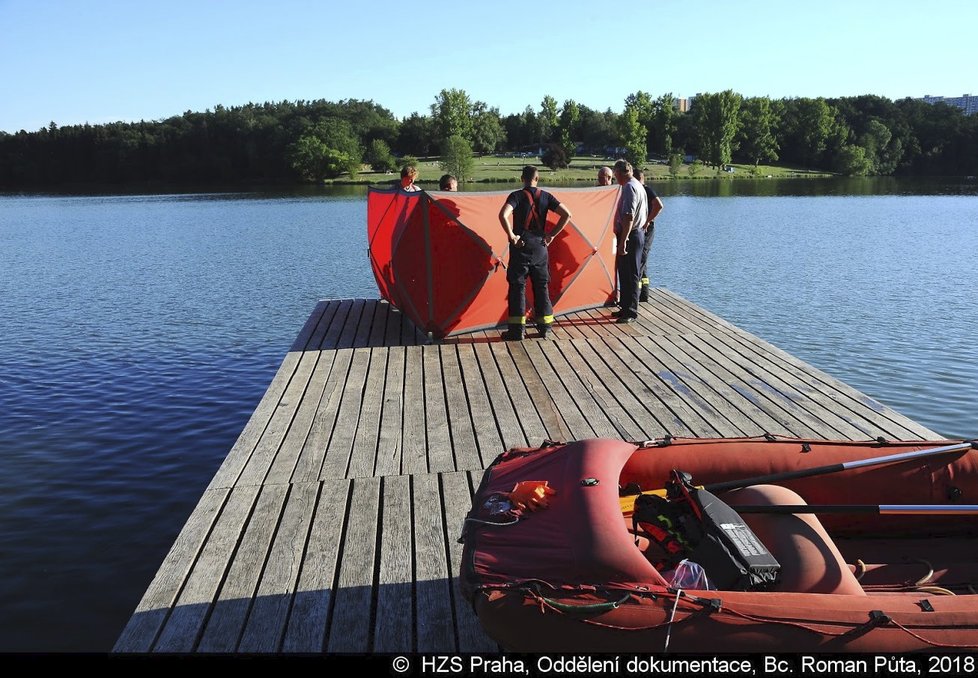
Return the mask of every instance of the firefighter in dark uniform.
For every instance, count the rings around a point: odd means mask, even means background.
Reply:
[[[648,274],[648,259],[655,232],[655,225],[654,220],[663,208],[663,202],[650,185],[645,184],[645,175],[643,170],[639,169],[634,172],[635,177],[645,188],[648,201],[648,218],[644,226],[645,234],[640,270],[640,285],[639,302],[648,302],[650,281]]]
[[[525,166],[522,173],[523,189],[511,193],[500,211],[499,219],[510,241],[510,259],[507,275],[509,286],[508,303],[509,307],[508,328],[502,337],[507,340],[523,340],[526,320],[525,286],[527,275],[531,279],[535,303],[535,319],[541,338],[545,338],[553,323],[553,312],[548,289],[550,278],[547,247],[560,232],[571,217],[570,211],[548,192],[538,188],[539,174],[535,166]],[[559,219],[552,232],[546,232],[548,210],[559,214]]]

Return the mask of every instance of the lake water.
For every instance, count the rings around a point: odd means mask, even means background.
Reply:
[[[377,296],[366,255],[363,189],[299,192],[293,195],[247,194],[73,197],[0,196],[0,610],[0,651],[104,651],[111,648],[201,494],[236,439],[317,299]],[[978,187],[974,182],[798,181],[753,183],[697,181],[666,188],[653,249],[653,284],[669,288],[948,437],[978,437],[978,366],[973,336],[978,327],[974,264],[978,251]]]

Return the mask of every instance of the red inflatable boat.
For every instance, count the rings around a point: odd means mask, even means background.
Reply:
[[[978,527],[978,449],[971,441],[891,442],[834,442],[767,437],[752,439],[668,439],[644,444],[598,439],[507,451],[486,472],[462,531],[464,544],[460,585],[490,636],[509,652],[865,652],[978,650],[978,550],[973,546]],[[751,589],[685,588],[664,565],[659,547],[638,534],[630,514],[636,493],[661,489],[676,469],[734,509],[781,566],[775,583]]]

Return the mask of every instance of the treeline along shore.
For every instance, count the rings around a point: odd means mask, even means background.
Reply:
[[[508,116],[480,101],[473,101],[463,89],[449,89],[437,94],[428,112],[399,119],[378,103],[359,100],[264,103],[185,113],[164,120],[59,126],[54,122],[38,131],[0,132],[0,188],[142,183],[218,185],[318,182],[368,172],[388,173],[414,158],[440,156],[444,169],[471,180],[473,155],[512,154],[536,158],[553,169],[566,167],[573,155],[622,156],[641,166],[653,159],[671,168],[674,177],[683,164],[696,163],[721,171],[732,161],[754,168],[773,163],[847,175],[978,176],[978,116],[967,116],[958,108],[909,98],[895,101],[873,95],[839,98],[790,98],[744,97],[730,90],[697,95],[683,113],[671,93],[656,97],[640,91],[626,97],[622,111],[597,111],[568,99],[562,103],[545,95],[539,105]]]

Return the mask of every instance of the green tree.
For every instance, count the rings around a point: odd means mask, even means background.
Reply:
[[[881,121],[874,119],[866,123],[866,130],[859,139],[859,144],[865,151],[865,157],[870,162],[872,174],[885,175],[892,174],[903,155],[903,147],[900,139],[894,139],[890,129]]]
[[[620,119],[620,141],[625,150],[624,157],[635,167],[639,167],[645,163],[647,156],[647,130],[639,121],[639,114],[637,109],[633,107],[625,110]]]
[[[655,105],[651,95],[643,91],[639,91],[627,96],[625,100],[625,113],[632,110],[636,111],[638,123],[646,130],[646,139],[644,144],[646,151],[651,147],[651,138],[653,129],[655,113]],[[642,160],[643,164],[646,156],[642,155]]]
[[[454,175],[461,184],[472,175],[474,164],[472,145],[462,135],[454,135],[444,140],[442,147],[442,154],[440,166],[443,172]]]
[[[475,150],[480,153],[493,153],[506,140],[506,132],[504,128],[497,108],[488,108],[484,102],[476,102],[472,108],[473,128],[473,145]]]
[[[292,166],[305,180],[317,182],[327,178],[334,178],[345,172],[353,178],[359,170],[362,159],[362,152],[351,125],[347,121],[336,118],[327,118],[309,129],[290,147],[290,157]]]
[[[555,170],[566,168],[569,166],[570,157],[561,144],[555,143],[546,144],[544,151],[541,155],[541,162],[550,169]]]
[[[680,151],[672,154],[669,157],[669,172],[672,178],[674,179],[678,178],[683,162],[683,156]]]
[[[739,115],[741,96],[730,90],[718,93],[699,94],[694,101],[693,112],[696,123],[700,145],[700,154],[706,162],[718,170],[730,163],[733,151],[736,147],[735,139],[740,126]]]
[[[561,109],[559,120],[559,144],[563,148],[565,155],[569,158],[573,156],[576,145],[574,140],[580,118],[580,108],[576,102],[572,100],[565,100]]]
[[[555,137],[559,132],[559,123],[558,104],[555,98],[549,95],[545,95],[541,103],[541,111],[539,116],[540,128],[540,142],[556,141]]]
[[[531,107],[527,106],[522,113],[508,115],[503,121],[507,144],[508,148],[513,151],[519,151],[539,144],[540,136],[540,129],[538,117]]]
[[[373,171],[382,172],[394,171],[397,167],[397,163],[391,152],[389,145],[383,139],[373,139],[368,146],[365,156],[366,162],[371,165]]]
[[[836,118],[836,111],[822,98],[800,98],[783,101],[784,111],[780,144],[782,159],[809,167],[821,167],[823,158],[833,138],[839,139],[839,129]]]
[[[678,127],[678,120],[679,115],[674,104],[675,99],[671,92],[661,96],[653,102],[652,131],[652,143],[649,150],[662,154],[667,157],[671,157],[673,153],[673,139]]]
[[[396,148],[403,154],[411,154],[419,156],[427,156],[432,154],[436,146],[435,126],[433,118],[429,116],[424,116],[414,112],[400,124],[397,144]]]
[[[778,152],[779,148],[775,133],[777,126],[777,116],[770,100],[765,97],[752,97],[744,100],[740,117],[742,125],[739,138],[739,148],[742,155],[752,162],[756,169],[758,163],[778,160]]]
[[[847,144],[841,148],[836,157],[836,171],[849,176],[863,176],[869,174],[872,170],[872,162],[867,156],[865,149],[860,146]]]
[[[467,93],[463,90],[454,88],[449,90],[443,89],[435,98],[435,103],[430,106],[435,129],[436,138],[446,140],[454,136],[460,136],[471,143],[473,136],[472,103]]]

